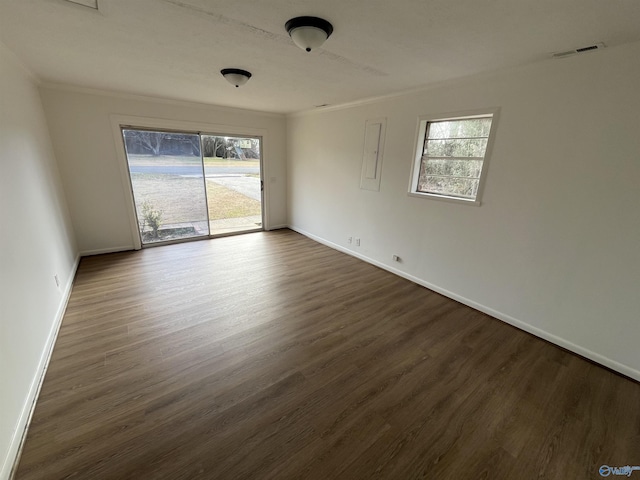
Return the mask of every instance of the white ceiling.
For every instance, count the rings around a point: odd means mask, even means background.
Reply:
[[[337,104],[398,92],[477,73],[545,60],[550,53],[604,42],[608,47],[640,40],[640,0],[225,0],[99,0],[100,11],[58,0],[0,0],[0,39],[44,82],[70,85],[275,112],[293,112],[324,104]],[[334,24],[334,33],[321,49],[307,53],[294,46],[283,27],[287,19],[303,15],[321,16]],[[218,72],[227,67],[243,68],[253,73],[253,78],[242,88],[233,88]]]

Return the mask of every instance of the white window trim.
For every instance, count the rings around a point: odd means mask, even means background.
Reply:
[[[411,167],[411,172],[408,193],[409,196],[420,198],[426,198],[461,204],[480,206],[494,142],[496,129],[499,118],[500,107],[482,109],[451,113],[423,115],[418,117],[418,125],[414,145],[414,158]],[[489,116],[492,115],[492,121],[484,157],[482,169],[479,181],[477,194],[475,200],[417,191],[417,187],[423,153],[424,143],[424,138],[426,131],[426,127],[429,122],[477,118]]]

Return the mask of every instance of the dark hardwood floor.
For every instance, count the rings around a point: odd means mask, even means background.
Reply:
[[[22,479],[390,479],[597,479],[599,466],[640,465],[640,385],[479,312],[356,259],[284,230],[83,258],[31,425],[16,477]]]

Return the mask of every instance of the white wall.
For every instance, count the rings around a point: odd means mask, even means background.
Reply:
[[[640,42],[447,84],[429,90],[333,110],[295,115],[287,119],[289,220],[292,227],[337,248],[346,250],[422,283],[640,380],[640,82]],[[487,107],[502,108],[482,205],[478,207],[407,196],[418,116],[476,109]],[[387,132],[380,193],[359,189],[365,119],[387,116]],[[361,248],[346,244],[347,236],[361,237]],[[390,261],[393,253],[404,259],[400,264]]]
[[[64,196],[38,91],[29,73],[23,69],[9,50],[0,42],[0,318],[0,479],[8,478],[50,348],[59,324],[76,266],[76,246]],[[60,279],[60,288],[56,287],[54,274]]]
[[[111,122],[112,116],[136,116],[143,123],[151,119],[173,125],[177,128],[229,127],[229,133],[264,131],[263,157],[267,214],[266,229],[286,225],[286,201],[285,116],[279,115],[138,97],[43,86],[41,93],[54,147],[81,253],[88,254],[134,248],[134,231],[130,223],[131,204],[127,203],[126,184],[122,178],[117,150],[121,145],[117,145]]]

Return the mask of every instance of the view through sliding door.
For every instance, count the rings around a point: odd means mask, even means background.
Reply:
[[[192,133],[157,131],[123,128],[123,135],[140,236],[143,245],[215,235],[258,230],[262,230],[262,198],[260,168],[261,158],[260,139],[228,136],[203,135]]]
[[[211,235],[262,229],[262,185],[260,168],[261,162],[261,142],[259,138],[252,138],[228,136],[202,135],[202,146],[206,183]]]

